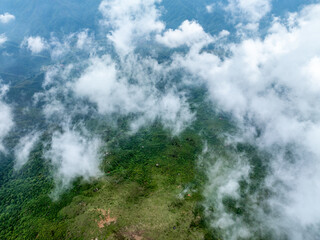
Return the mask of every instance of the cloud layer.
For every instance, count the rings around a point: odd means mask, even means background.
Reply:
[[[238,44],[229,44],[229,49],[232,54],[224,60],[211,53],[190,51],[187,55],[176,56],[175,60],[188,71],[207,83],[211,98],[223,111],[231,113],[239,128],[241,134],[234,141],[246,142],[256,146],[262,151],[270,153],[272,173],[265,179],[266,186],[276,195],[269,200],[268,205],[276,212],[260,214],[261,208],[253,208],[257,216],[267,219],[277,212],[278,216],[273,219],[274,223],[266,221],[265,228],[272,228],[276,239],[285,234],[291,239],[314,239],[319,228],[320,221],[319,214],[320,209],[317,204],[319,196],[317,185],[320,180],[318,176],[320,153],[318,149],[320,120],[317,99],[320,93],[319,83],[320,79],[318,75],[320,47],[319,42],[320,36],[316,29],[320,22],[320,5],[312,5],[280,22],[275,20],[265,38],[246,38]],[[219,217],[214,217],[213,224],[225,230],[225,238],[230,239],[237,239],[247,232],[256,231],[249,226],[246,231],[234,227],[247,225],[235,215],[229,220],[225,219],[226,212],[222,211]],[[230,195],[222,190],[226,183],[228,187],[228,181],[219,182],[215,173],[208,172],[209,176],[214,184],[212,199]],[[228,174],[236,182],[240,182],[231,166],[227,176],[223,175],[223,179],[228,179]],[[218,165],[212,165],[212,169],[223,168]]]
[[[13,118],[13,116],[11,108],[6,102],[5,104],[4,98],[6,94],[9,89],[8,85],[4,85],[0,80],[0,150],[1,152],[5,152],[6,150],[3,144],[3,141],[4,139],[8,134],[14,125]]]
[[[75,52],[80,54],[63,64],[57,63],[47,68],[43,85],[43,92],[34,95],[35,103],[41,105],[48,124],[54,123],[62,128],[62,132],[55,132],[46,155],[56,169],[54,173],[57,185],[55,194],[70,186],[73,180],[80,176],[86,179],[99,176],[99,137],[92,136],[82,133],[87,131],[82,116],[89,113],[108,119],[123,116],[130,117],[130,129],[128,133],[133,133],[137,131],[143,126],[147,126],[158,120],[175,135],[180,133],[194,120],[194,115],[190,110],[185,91],[180,90],[179,79],[174,69],[168,64],[159,64],[157,60],[148,55],[137,53],[141,39],[148,41],[154,41],[156,34],[160,34],[164,27],[163,23],[158,20],[159,14],[154,1],[139,1],[130,2],[116,1],[103,1],[99,8],[103,16],[101,23],[107,32],[106,41],[114,50],[107,54],[104,46],[98,44],[88,30],[83,31],[66,36],[61,40],[53,38],[45,40],[40,37],[33,37],[31,43],[36,39],[36,43],[44,42],[53,60],[57,59],[57,56],[69,56]],[[41,48],[29,49],[34,53],[39,52]],[[32,47],[27,38],[25,43],[28,48]],[[82,130],[73,127],[79,124],[83,126]],[[82,152],[83,158],[75,153]],[[90,164],[90,170],[86,170]],[[141,24],[147,22],[151,24]],[[58,144],[63,141],[63,145]]]
[[[238,129],[237,133],[220,136],[226,147],[224,155],[214,149],[207,149],[202,158],[205,162],[208,181],[204,191],[206,214],[213,229],[220,230],[223,239],[262,238],[317,239],[320,225],[319,188],[320,152],[318,147],[320,140],[320,111],[317,103],[320,93],[320,33],[316,30],[320,24],[320,4],[310,5],[286,18],[274,18],[264,37],[260,37],[258,30],[259,22],[271,11],[271,2],[267,0],[229,0],[226,8],[241,24],[236,26],[239,37],[235,43],[225,41],[230,32],[225,30],[216,36],[206,33],[201,25],[195,21],[184,20],[177,29],[165,29],[165,24],[160,19],[157,0],[138,0],[128,1],[103,0],[98,8],[102,15],[101,24],[106,35],[104,44],[97,43],[88,29],[72,34],[60,40],[54,37],[47,41],[39,36],[26,38],[23,45],[35,55],[47,49],[54,61],[68,55],[65,64],[56,63],[46,69],[43,91],[34,96],[36,103],[41,103],[48,123],[54,123],[61,130],[53,132],[45,156],[52,162],[57,187],[55,194],[71,185],[76,178],[81,177],[86,180],[100,175],[100,163],[99,152],[101,145],[99,137],[87,133],[84,121],[79,116],[92,113],[99,117],[130,116],[131,132],[137,131],[140,127],[159,120],[174,134],[179,134],[193,121],[194,115],[190,110],[186,87],[195,84],[206,84],[213,105],[222,111],[231,115],[231,120]],[[0,101],[0,144],[13,125],[9,106]],[[23,165],[26,161],[37,135],[22,139],[17,147],[17,165]],[[157,50],[138,51],[148,43],[152,46],[170,48],[169,60],[159,61]],[[257,186],[253,186],[258,163],[262,156],[268,156],[265,164],[267,170],[259,169],[264,175]],[[238,144],[250,145],[258,155],[256,160],[237,149]],[[219,47],[224,51],[218,56],[211,46]],[[240,34],[243,29],[250,30],[252,34]],[[7,90],[5,86],[1,89],[1,99]],[[182,46],[186,51],[173,51]],[[72,52],[81,53],[75,58]]]

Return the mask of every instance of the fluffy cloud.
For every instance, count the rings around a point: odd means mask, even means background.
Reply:
[[[0,22],[4,24],[9,23],[9,22],[14,20],[15,18],[15,16],[7,12],[3,14],[0,14]]]
[[[191,47],[189,46],[193,46],[196,44],[202,46],[206,45],[212,42],[214,40],[211,36],[204,32],[202,26],[197,23],[193,21],[191,22],[187,20],[182,23],[178,29],[174,30],[170,29],[167,31],[162,35],[157,35],[157,36],[156,40],[160,43],[165,45],[171,48],[174,48],[185,45]]]
[[[319,228],[320,220],[320,209],[318,205],[320,198],[320,192],[318,187],[320,164],[320,152],[318,147],[320,140],[320,113],[317,101],[320,93],[319,84],[320,80],[319,76],[320,34],[315,30],[320,23],[320,5],[312,5],[305,8],[301,12],[290,17],[288,25],[275,21],[264,39],[254,38],[246,38],[238,44],[229,44],[229,51],[233,54],[223,60],[218,56],[208,52],[198,52],[190,51],[188,55],[175,56],[174,60],[197,78],[206,82],[212,99],[223,111],[231,113],[240,130],[242,141],[255,145],[262,151],[270,154],[271,160],[270,167],[272,171],[265,180],[265,186],[274,193],[274,197],[270,198],[268,202],[270,209],[274,209],[271,214],[266,213],[259,207],[252,207],[256,221],[265,219],[263,225],[266,233],[270,228],[274,237],[278,238],[285,233],[290,239],[315,239]],[[240,237],[242,231],[227,224],[224,232],[226,239],[236,239]],[[226,211],[221,211],[220,215],[213,218],[212,225],[220,227],[219,223],[225,218]],[[232,221],[245,227],[246,223],[234,215]],[[259,2],[256,6],[266,6],[264,2]],[[252,16],[253,20],[259,20],[260,16]],[[209,173],[209,177],[213,179],[218,178]],[[248,230],[257,231],[252,225]],[[226,183],[221,183],[220,187],[215,185],[218,189]]]
[[[9,89],[10,88],[6,85],[3,85],[1,81],[0,83],[0,150],[1,152],[5,152],[5,149],[3,145],[3,141],[4,139],[8,134],[14,125],[12,112],[10,106],[3,101],[3,99],[6,93]]]
[[[105,56],[102,58],[94,58],[90,60],[89,66],[82,75],[75,83],[73,88],[77,95],[81,97],[86,97],[93,102],[97,104],[99,112],[104,113],[108,112],[112,113],[118,110],[127,111],[120,106],[125,106],[131,103],[128,91],[124,83],[117,79],[117,72],[116,67],[109,56]]]
[[[122,0],[118,1],[114,0],[105,0],[100,3],[99,9],[104,18],[103,23],[111,29],[110,33],[107,35],[108,39],[112,41],[119,54],[126,54],[131,52],[137,45],[138,41],[147,40],[154,34],[161,32],[165,26],[159,19],[159,12],[154,4],[161,2],[158,0],[134,0],[130,1]]]
[[[33,37],[25,38],[23,42],[22,41],[22,46],[26,46],[32,53],[33,54],[38,54],[42,52],[44,50],[48,48],[48,44],[47,43],[44,39],[39,36],[35,36],[37,37]]]
[[[218,36],[219,38],[223,38],[229,36],[230,34],[230,32],[226,30],[222,30],[219,34]]]
[[[45,152],[46,159],[50,159],[55,170],[54,175],[56,183],[56,188],[52,196],[55,198],[64,190],[69,187],[73,180],[80,177],[87,181],[92,177],[98,177],[101,173],[99,169],[100,160],[98,152],[101,144],[99,139],[69,128],[67,127],[61,132],[55,132],[52,137],[51,146],[49,150]]]
[[[167,70],[151,59],[138,59],[133,56],[127,59],[118,66],[111,60],[110,56],[105,56],[101,58],[92,58],[88,67],[83,73],[80,78],[75,81],[71,87],[77,96],[87,98],[98,106],[98,111],[102,114],[109,114],[116,113],[126,115],[132,113],[139,115],[138,119],[132,123],[132,130],[136,130],[142,125],[152,122],[158,118],[162,120],[165,126],[173,130],[174,134],[180,133],[185,127],[193,119],[193,115],[190,111],[183,94],[174,92],[174,89],[168,91],[163,93],[156,88],[157,80],[158,82]],[[133,79],[134,83],[129,82]],[[122,71],[117,70],[122,68]]]

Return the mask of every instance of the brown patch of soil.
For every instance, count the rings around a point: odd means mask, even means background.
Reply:
[[[107,213],[106,210],[102,209],[98,209],[96,210],[100,212],[102,216],[100,216],[100,220],[98,221],[96,220],[97,223],[99,228],[104,228],[106,226],[110,225],[112,223],[116,223],[117,219],[116,217],[111,217],[110,214],[110,210],[109,208]]]

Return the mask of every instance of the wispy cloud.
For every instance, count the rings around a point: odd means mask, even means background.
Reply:
[[[5,104],[4,98],[6,94],[9,89],[9,86],[2,83],[2,81],[0,81],[0,151],[2,152],[6,152],[6,150],[3,144],[3,141],[4,139],[8,134],[14,125],[13,118],[13,116],[11,108],[6,102]]]
[[[271,11],[272,7],[272,0],[228,0],[228,4],[224,9],[231,14],[233,21],[237,23],[236,27],[237,29],[237,34],[241,37],[248,35],[257,34],[260,26],[260,21]]]
[[[214,10],[215,6],[214,2],[213,4],[206,5],[206,9],[208,13],[212,13]]]
[[[35,146],[35,145],[38,141],[40,137],[40,133],[39,133],[35,132],[37,133],[32,133],[25,136],[20,139],[19,142],[15,148],[14,154],[15,156],[15,170],[18,170],[22,168],[27,162],[29,158],[31,152]]]
[[[265,15],[271,11],[271,0],[228,0],[228,4],[226,9],[232,13],[235,17],[239,17],[240,18],[245,19],[250,22],[259,22]]]
[[[4,43],[8,41],[8,39],[6,35],[4,34],[0,34],[0,46],[4,44]]]

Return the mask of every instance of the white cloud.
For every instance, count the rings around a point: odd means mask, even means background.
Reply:
[[[9,22],[14,20],[15,18],[15,16],[7,12],[3,14],[0,14],[0,22],[4,24],[9,23]]]
[[[33,149],[35,145],[39,139],[40,135],[39,133],[32,133],[28,135],[27,135],[19,140],[19,142],[15,148],[14,152],[15,156],[15,169],[18,170],[26,164],[29,158],[30,153]]]
[[[101,59],[99,58],[94,58],[90,60],[90,64],[89,66],[82,75],[75,83],[73,87],[72,87],[78,96],[83,97],[88,97],[91,101],[96,103],[100,112],[103,113],[110,112],[114,112],[118,110],[125,111],[121,106],[126,106],[131,104],[129,97],[129,92],[124,83],[118,80],[116,67],[109,56],[106,56]]]
[[[111,28],[111,32],[107,35],[108,39],[112,41],[119,54],[123,54],[125,55],[133,51],[139,41],[146,41],[154,34],[161,32],[165,26],[159,19],[160,14],[155,5],[161,1],[157,0],[133,0],[129,1],[123,0],[103,0],[98,8],[104,17],[103,23]]]
[[[185,45],[188,46],[193,46],[196,44],[202,46],[206,45],[212,42],[213,38],[208,34],[204,32],[202,26],[195,22],[186,20],[180,25],[178,29],[174,30],[170,29],[167,31],[162,34],[164,35],[157,35],[156,40],[160,43],[165,45],[171,48],[174,48]]]
[[[219,34],[219,38],[223,38],[229,36],[230,34],[230,32],[226,30],[222,30]]]
[[[98,109],[101,114],[107,114],[118,113],[126,115],[132,113],[141,115],[137,120],[132,123],[132,129],[136,130],[144,124],[152,122],[159,117],[162,120],[165,126],[173,130],[174,134],[180,133],[193,118],[193,114],[189,110],[188,105],[182,94],[174,93],[174,90],[163,93],[156,89],[155,85],[157,80],[161,78],[160,74],[165,74],[166,69],[159,65],[154,60],[148,59],[137,59],[133,57],[126,60],[119,66],[114,63],[108,55],[101,58],[94,58],[90,59],[89,67],[84,71],[80,78],[73,83],[71,87],[77,96],[87,98],[92,102],[97,104]],[[130,79],[128,75],[135,80],[135,83],[129,83]],[[122,72],[116,70],[122,68]],[[127,75],[124,71],[129,71]]]
[[[37,37],[31,37],[25,38],[21,45],[22,46],[26,46],[32,53],[33,54],[38,54],[42,52],[44,50],[48,48],[48,44],[44,39],[39,36],[35,36]]]
[[[211,53],[190,51],[188,55],[175,56],[174,61],[194,75],[196,79],[201,79],[208,84],[209,91],[212,99],[223,111],[231,113],[242,133],[242,141],[247,141],[256,146],[262,151],[266,151],[272,156],[270,167],[273,171],[266,179],[266,186],[277,196],[270,199],[268,203],[274,211],[270,215],[266,213],[259,207],[252,207],[256,221],[265,219],[264,224],[265,231],[271,229],[276,239],[284,233],[291,239],[315,239],[320,223],[320,209],[318,203],[320,199],[320,192],[318,187],[320,166],[320,153],[319,149],[320,137],[320,110],[317,100],[320,94],[319,81],[320,32],[316,30],[320,24],[320,4],[315,4],[304,8],[300,13],[290,16],[289,25],[285,25],[276,20],[264,39],[254,38],[248,38],[239,43],[229,45],[230,56],[222,60],[217,56]],[[256,3],[254,8],[249,7],[244,3],[237,1],[249,13],[259,6],[268,6],[263,2]],[[226,238],[239,234],[240,230],[230,227],[225,234],[229,234]],[[221,212],[221,216],[214,218],[213,224],[217,225],[225,212]],[[263,14],[251,16],[254,21],[258,21]],[[289,160],[287,154],[288,148],[292,154]],[[257,126],[259,130],[259,136],[255,130]],[[235,215],[232,221],[238,221]],[[244,227],[246,222],[240,222]]]
[[[88,181],[92,178],[101,175],[99,167],[100,163],[99,150],[101,146],[101,142],[98,138],[92,137],[69,128],[70,127],[65,127],[62,133],[60,132],[55,132],[52,137],[51,148],[45,152],[45,157],[51,160],[52,164],[55,169],[54,175],[56,183],[56,188],[52,195],[54,198],[58,197],[60,193],[71,185],[72,181],[79,177],[83,177],[84,180]]]
[[[4,102],[3,99],[9,88],[7,85],[3,85],[1,81],[0,84],[0,150],[1,152],[5,152],[6,150],[4,146],[3,145],[3,141],[4,139],[8,134],[14,125],[12,111],[9,105]]]
[[[0,34],[0,46],[6,42],[7,42],[8,39],[5,34]]]

